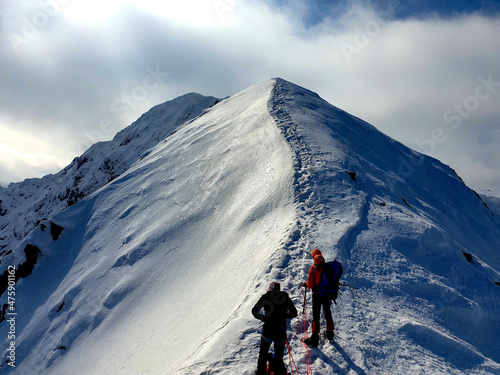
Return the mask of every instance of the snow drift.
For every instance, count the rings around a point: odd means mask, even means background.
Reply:
[[[127,166],[125,171],[95,192],[36,227],[0,265],[6,269],[10,260],[20,260],[27,244],[41,249],[31,274],[16,283],[16,369],[2,363],[3,373],[36,374],[251,374],[255,371],[260,329],[249,311],[271,280],[279,280],[298,306],[303,302],[299,287],[306,276],[312,248],[319,247],[327,260],[336,258],[344,264],[344,281],[359,287],[358,291],[345,290],[333,310],[337,336],[335,345],[321,343],[319,348],[310,352],[313,374],[356,373],[413,373],[479,374],[500,372],[500,285],[500,220],[448,166],[408,149],[366,123],[323,101],[318,95],[281,79],[260,83],[215,105],[215,97],[198,106],[198,118],[176,117],[174,128]],[[291,323],[289,341],[300,371],[306,373],[307,355],[299,340],[305,335],[301,315]],[[157,134],[154,129],[169,118],[153,123],[143,117],[141,129],[150,129],[148,139]],[[51,222],[63,228],[56,240],[50,233]],[[0,339],[7,337],[8,325],[0,322]]]

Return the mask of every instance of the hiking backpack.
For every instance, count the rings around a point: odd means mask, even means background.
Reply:
[[[340,262],[336,261],[331,261],[323,265],[321,280],[318,293],[320,297],[335,301],[338,295],[339,281],[341,277],[343,272],[343,268]]]

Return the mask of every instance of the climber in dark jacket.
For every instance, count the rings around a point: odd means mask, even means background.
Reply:
[[[297,317],[297,311],[293,303],[287,293],[280,290],[280,284],[277,282],[272,282],[269,287],[268,292],[263,295],[252,309],[252,313],[255,318],[264,322],[258,362],[257,375],[266,374],[266,368],[268,352],[272,342],[274,341],[275,363],[276,374],[285,373],[285,366],[283,362],[283,354],[287,339],[286,328],[286,320]],[[265,311],[261,315],[261,310]]]

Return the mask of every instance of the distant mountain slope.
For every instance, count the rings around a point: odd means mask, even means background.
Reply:
[[[20,183],[12,183],[6,188],[0,189],[0,262],[8,252],[14,249],[17,245],[34,227],[40,220],[50,217],[74,204],[122,174],[148,150],[175,131],[179,125],[196,117],[204,110],[214,105],[219,99],[191,93],[156,106],[144,114],[135,122],[121,131],[110,141],[96,143],[82,155],[74,159],[71,164],[55,175],[49,175],[39,179],[28,179]]]
[[[344,265],[343,281],[359,289],[345,289],[333,309],[336,328],[335,345],[323,342],[309,353],[313,374],[500,374],[500,266],[500,219],[448,166],[405,147],[368,124],[328,103],[312,92],[279,78],[253,86],[210,108],[193,121],[184,123],[120,176],[35,229],[18,245],[17,254],[29,244],[42,251],[31,275],[18,281],[16,306],[20,312],[17,322],[17,370],[7,367],[4,359],[0,368],[7,373],[68,374],[77,370],[83,374],[254,374],[262,325],[249,312],[270,281],[278,280],[302,313],[290,323],[288,340],[301,374],[307,372],[307,353],[300,340],[304,337],[301,285],[312,262],[309,251],[318,246],[327,260],[338,258]],[[56,240],[50,233],[51,222],[64,228]],[[7,337],[8,324],[0,323],[0,337]],[[309,298],[306,312],[310,325],[311,307]]]
[[[500,193],[496,191],[494,191],[490,189],[481,189],[477,191],[481,197],[487,205],[492,211],[496,213],[497,216],[500,216]]]

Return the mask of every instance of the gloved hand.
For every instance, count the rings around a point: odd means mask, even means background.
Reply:
[[[305,283],[301,284],[301,287],[307,287],[307,282],[303,282]]]

